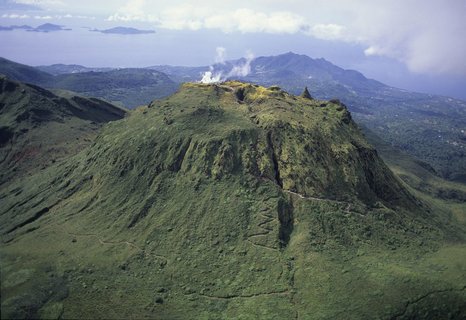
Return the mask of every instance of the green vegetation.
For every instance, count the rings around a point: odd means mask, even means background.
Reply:
[[[0,74],[5,75],[10,79],[13,80],[41,85],[43,86],[52,80],[53,76],[47,73],[30,66],[25,65],[14,62],[0,57]]]
[[[363,128],[369,142],[374,145],[378,145],[377,149],[380,155],[394,173],[399,177],[407,184],[421,193],[427,195],[432,198],[436,198],[450,202],[460,204],[466,202],[466,185],[456,182],[448,181],[439,177],[431,166],[393,147],[378,137],[366,128]]]
[[[462,183],[466,182],[466,163],[465,159],[466,141],[466,102],[445,97],[410,92],[387,86],[374,80],[368,79],[356,71],[342,69],[323,59],[312,59],[304,55],[290,53],[275,56],[255,58],[251,64],[251,73],[241,80],[267,86],[278,85],[293,94],[299,95],[305,86],[309,88],[311,96],[324,99],[340,98],[348,107],[357,123],[368,128],[393,146],[429,164],[441,177]],[[49,88],[71,90],[90,97],[98,97],[120,106],[132,108],[148,104],[152,99],[166,97],[175,92],[179,84],[189,81],[199,81],[208,67],[153,66],[145,69],[131,69],[111,70],[104,68],[89,68],[73,65],[57,65],[33,68],[0,58],[0,73],[8,75],[11,79],[25,82],[29,82]],[[242,59],[215,66],[215,70],[226,74]],[[46,71],[58,76],[53,76],[40,70]]]
[[[336,100],[331,102],[293,96],[276,87],[267,88],[238,82],[227,82],[219,85],[185,84],[175,95],[132,111],[128,117],[105,125],[97,138],[79,153],[30,176],[18,178],[0,191],[1,277],[2,318],[37,318],[270,319],[365,319],[464,318],[466,307],[466,269],[465,222],[437,203],[421,199],[389,170],[352,120],[348,110]]]
[[[466,102],[446,97],[411,92],[387,86],[377,81],[365,78],[361,73],[353,70],[345,70],[334,65],[324,59],[312,59],[308,56],[295,54],[290,52],[282,55],[256,58],[251,62],[251,73],[241,80],[267,86],[278,85],[293,94],[301,94],[304,87],[308,87],[312,96],[321,99],[338,98],[347,105],[357,124],[366,127],[395,147],[431,165],[441,177],[460,182],[466,182]],[[160,66],[153,68],[169,75],[173,80],[181,82],[200,80],[203,72],[208,71],[207,67],[201,68]],[[227,74],[236,62],[232,61],[222,65],[216,65],[214,69]],[[380,145],[375,145],[378,150]]]
[[[48,87],[74,91],[86,96],[101,98],[119,106],[129,108],[134,108],[142,105],[146,105],[155,98],[165,97],[175,92],[179,86],[164,74],[156,71],[141,69],[119,69],[103,72],[91,72],[67,74],[63,74],[55,76],[53,81]]]
[[[97,99],[70,95],[66,97],[57,95],[36,86],[19,83],[0,76],[0,186],[15,177],[32,173],[80,151],[92,141],[104,123],[120,119],[125,115],[126,111]]]
[[[294,94],[300,94],[304,85],[309,88],[311,95],[323,99],[329,99],[337,97],[347,105],[357,123],[370,129],[385,141],[411,155],[431,165],[441,177],[460,182],[466,182],[466,135],[464,131],[466,124],[466,102],[445,97],[411,92],[387,86],[374,80],[368,79],[358,72],[350,70],[344,70],[322,59],[314,60],[306,56],[289,53],[274,57],[262,57],[255,60],[252,66],[258,72],[253,72],[245,79],[266,86],[277,84]]]

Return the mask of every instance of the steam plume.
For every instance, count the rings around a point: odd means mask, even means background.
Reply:
[[[250,65],[252,61],[254,58],[254,56],[252,52],[248,51],[246,55],[245,61],[244,64],[240,64],[233,67],[232,69],[228,74],[226,78],[234,77],[235,76],[244,77],[248,75],[250,73],[251,69]]]
[[[214,67],[210,65],[209,70],[210,71],[206,71],[203,75],[202,80],[201,78],[200,82],[206,84],[213,83],[217,83],[222,81],[222,72],[216,73],[214,73]]]
[[[251,71],[251,63],[254,58],[253,52],[248,51],[245,58],[232,67],[232,69],[224,76],[224,71],[220,70],[215,70],[215,66],[210,66],[208,71],[204,73],[200,82],[205,84],[222,82],[232,77],[244,77],[248,75]],[[217,56],[216,54],[215,62],[218,64],[226,65],[225,64],[226,49],[222,47],[217,47],[216,50]]]

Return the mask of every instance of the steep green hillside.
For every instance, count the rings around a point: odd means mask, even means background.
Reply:
[[[130,116],[106,125],[95,142],[78,154],[22,181],[18,181],[1,190],[0,222],[2,283],[1,288],[2,317],[86,318],[217,319],[364,319],[368,318],[401,319],[450,317],[460,319],[466,315],[466,254],[464,224],[455,220],[447,210],[418,201],[391,172],[364,138],[344,105],[289,95],[276,86],[268,88],[236,82],[228,82],[220,85],[186,84],[174,95],[133,111]]]
[[[250,63],[250,73],[241,80],[268,86],[277,84],[293,94],[299,94],[305,85],[309,88],[312,96],[321,99],[339,98],[347,105],[357,123],[365,126],[381,137],[387,142],[429,164],[443,177],[461,182],[466,182],[466,102],[446,97],[411,92],[387,86],[377,81],[369,79],[357,71],[343,69],[323,59],[313,59],[305,55],[300,55],[290,52],[282,55],[256,58]],[[186,67],[154,66],[153,69],[164,72],[177,81],[199,81],[202,77],[203,72],[208,71],[210,67],[198,68]],[[245,60],[241,60],[214,65],[214,72],[222,72],[226,77],[235,65],[245,65]]]
[[[278,84],[293,93],[298,94],[303,86],[308,86],[314,96],[322,99],[339,98],[346,104],[354,116],[356,122],[369,128],[386,141],[406,152],[428,163],[442,176],[449,179],[466,182],[466,135],[464,131],[466,124],[466,102],[445,97],[411,92],[387,86],[379,82],[365,78],[362,74],[352,70],[344,70],[323,59],[312,59],[304,55],[290,53],[273,57],[261,57],[254,60],[251,66],[252,72],[244,79],[264,85]]]
[[[24,82],[39,84],[43,86],[53,80],[53,76],[46,72],[37,69],[33,67],[21,64],[8,60],[4,58],[0,57],[0,74],[6,75],[9,79]]]
[[[377,150],[389,167],[406,185],[416,196],[426,202],[438,207],[447,208],[461,224],[466,224],[466,186],[461,183],[445,180],[439,177],[429,165],[397,149],[385,142],[365,128],[365,132],[368,140],[373,144],[378,146]]]
[[[290,53],[268,57],[259,57],[251,61],[249,74],[241,80],[268,86],[279,85],[293,94],[299,94],[306,85],[311,91],[312,96],[322,99],[339,98],[347,105],[357,123],[370,129],[390,144],[431,165],[441,177],[463,183],[466,182],[466,131],[466,102],[446,97],[411,92],[391,87],[365,77],[357,71],[343,69],[323,59],[313,59],[307,56]],[[147,104],[154,98],[166,97],[176,91],[179,83],[200,80],[209,67],[154,66],[144,69],[101,70],[72,65],[57,65],[39,68],[59,76],[54,77],[39,70],[0,58],[0,72],[14,79],[33,83],[50,88],[72,90],[91,97],[98,97],[127,108],[132,108]],[[221,72],[224,76],[228,75],[234,66],[246,64],[245,58],[214,65],[214,72]],[[106,72],[83,72],[97,70]]]
[[[91,142],[102,125],[107,122],[120,119],[125,115],[126,111],[97,99],[89,99],[74,95],[67,98],[56,95],[42,88],[10,80],[0,75],[0,185],[8,181],[14,176],[19,176],[42,169],[60,159],[76,153]]]

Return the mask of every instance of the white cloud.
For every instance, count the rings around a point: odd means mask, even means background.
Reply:
[[[228,33],[229,32],[256,33],[260,32],[271,33],[295,33],[300,31],[306,25],[305,20],[302,16],[286,11],[278,11],[268,12],[258,11],[247,8],[239,8],[232,10],[226,10],[217,4],[206,6],[196,4],[184,3],[155,10],[150,3],[144,0],[130,0],[113,14],[106,19],[112,21],[138,21],[155,22],[158,27],[173,30],[185,30],[218,29]]]
[[[14,0],[15,3],[23,4],[32,5],[40,7],[44,7],[48,8],[52,7],[63,6],[65,5],[65,2],[61,0]]]
[[[34,16],[34,19],[41,20],[51,20],[53,17],[49,15],[43,16],[38,15]]]
[[[466,20],[464,16],[466,12],[466,3],[462,0],[452,0],[447,2],[436,0],[426,1],[412,0],[404,1],[385,1],[357,6],[362,10],[356,12],[355,18],[351,22],[349,26],[352,40],[364,44],[368,48],[363,52],[368,56],[384,56],[393,58],[405,63],[411,71],[419,73],[438,73],[461,74],[466,75],[466,42],[464,38],[464,30],[466,30]],[[362,4],[365,1],[359,0]]]
[[[316,24],[309,30],[309,34],[315,37],[316,38],[326,40],[342,40],[344,39],[344,35],[345,27],[337,24]]]
[[[373,45],[364,50],[364,54],[367,56],[370,56],[383,55],[384,53],[382,49],[376,46]]]
[[[126,21],[124,22],[133,21],[139,21],[152,22],[156,21],[155,16],[147,13],[144,9],[146,5],[146,0],[131,0],[117,10],[117,12],[107,18],[108,21]]]
[[[305,20],[301,16],[285,11],[276,11],[268,13],[256,11],[244,8],[228,11],[214,10],[210,8],[200,7],[185,4],[176,7],[172,7],[162,12],[158,19],[158,25],[162,28],[179,30],[186,29],[192,30],[207,29],[218,29],[226,32],[259,33],[259,32],[280,34],[281,33],[298,33],[305,25]]]
[[[12,13],[14,14],[4,14],[1,16],[2,18],[15,19],[25,19],[30,18],[30,16],[26,14],[18,14]]]
[[[291,0],[287,1],[273,0],[195,0],[122,0],[106,1],[84,0],[75,1],[67,0],[15,0],[19,3],[39,6],[49,11],[49,15],[71,13],[73,17],[103,15],[110,21],[131,21],[152,23],[154,27],[176,30],[219,30],[226,33],[234,33],[303,34],[323,40],[342,41],[359,44],[367,49],[363,52],[368,56],[378,55],[396,59],[406,64],[409,69],[415,72],[432,73],[456,73],[466,75],[466,42],[464,38],[466,27],[466,0],[351,0]],[[18,14],[17,19],[21,19],[22,14]],[[53,12],[54,8],[61,11]]]
[[[289,12],[272,12],[269,14],[263,12],[259,12],[247,9],[239,9],[233,12],[232,17],[238,30],[244,33],[250,32],[281,33],[294,33],[299,32],[304,23],[304,19],[300,16]]]
[[[195,1],[161,0],[156,3],[143,0],[128,0],[108,20],[153,22],[159,28],[178,30],[199,30],[203,29],[220,30],[224,32],[284,34],[305,34],[318,39],[356,43],[367,47],[364,53],[368,56],[380,55],[396,59],[406,64],[414,72],[441,72],[466,74],[465,59],[461,57],[466,55],[466,43],[463,39],[466,28],[466,7],[465,0],[451,0],[447,2],[439,0],[381,0],[377,1],[363,0],[344,1],[340,0],[308,0],[278,1],[264,0],[248,1],[244,0],[226,1],[202,0]]]

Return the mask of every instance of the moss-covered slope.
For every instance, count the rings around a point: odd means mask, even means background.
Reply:
[[[106,125],[97,139],[79,154],[1,191],[0,231],[2,235],[2,311],[13,317],[209,319],[237,319],[408,318],[423,314],[436,315],[450,312],[453,317],[464,315],[465,255],[463,228],[454,224],[447,212],[423,204],[414,198],[388,169],[365,140],[344,106],[337,101],[327,102],[292,96],[276,87],[267,88],[236,82],[229,82],[218,85],[186,84],[173,96],[133,111],[129,117]]]
[[[10,80],[0,75],[0,184],[5,183],[16,177],[41,169],[63,158],[76,153],[89,144],[104,123],[120,119],[125,115],[126,111],[97,99],[89,99],[74,95],[65,98],[54,94],[39,87]]]

